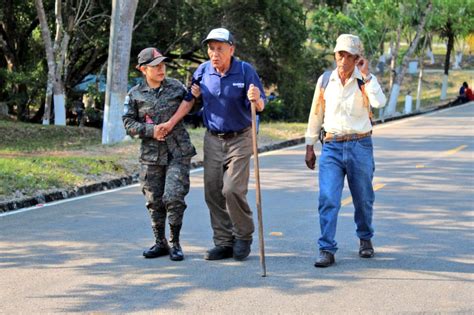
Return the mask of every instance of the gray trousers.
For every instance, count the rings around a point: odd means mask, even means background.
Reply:
[[[249,130],[230,139],[222,139],[206,132],[204,139],[204,181],[205,199],[210,212],[211,225],[214,233],[213,239],[216,246],[232,246],[234,238],[246,240],[251,240],[254,227],[252,212],[248,204],[246,197],[248,189],[250,166],[250,159],[252,152],[252,145],[251,128]]]
[[[160,226],[164,227],[167,215],[171,225],[181,225],[185,209],[186,209],[185,197],[189,191],[190,185],[189,179],[190,165],[190,158],[184,158],[182,159],[170,159],[170,164],[165,166],[155,165],[141,165],[140,178],[140,184],[144,195],[146,199],[146,206],[148,209],[151,217],[152,225],[154,229]]]

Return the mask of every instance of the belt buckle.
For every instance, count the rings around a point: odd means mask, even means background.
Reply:
[[[220,139],[225,140],[232,137],[233,136],[232,133],[216,133],[215,135]]]

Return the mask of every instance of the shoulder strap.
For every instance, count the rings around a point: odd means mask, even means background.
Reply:
[[[369,118],[371,123],[373,124],[372,118],[373,120],[373,115],[369,101],[368,97],[365,90],[365,83],[363,80],[359,79],[357,79],[358,86],[362,94],[363,100],[363,104],[366,108],[368,112]]]
[[[246,92],[247,88],[246,83],[246,79],[245,75],[246,73],[244,63],[245,65],[245,61],[241,60],[240,63],[241,61],[241,69],[244,79],[244,89]]]
[[[326,71],[325,71],[322,76],[322,81],[321,88],[326,89],[327,85],[328,85],[329,81],[332,71],[330,70]]]
[[[241,66],[242,72],[244,76],[245,79],[245,66],[244,68],[245,61],[239,61],[241,62]]]
[[[322,75],[322,80],[319,93],[319,97],[315,113],[317,115],[319,112],[320,106],[322,109],[322,114],[324,118],[325,107],[324,94],[324,92],[329,82],[332,71],[333,70],[327,70],[329,71],[325,71]]]

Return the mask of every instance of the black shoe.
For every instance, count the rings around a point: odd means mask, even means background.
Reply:
[[[215,246],[215,247],[207,251],[204,257],[205,260],[218,260],[230,258],[233,256],[233,249],[232,247],[224,246]]]
[[[169,252],[170,258],[173,261],[181,261],[184,259],[184,255],[181,247],[179,241],[180,231],[182,226],[181,224],[177,225],[174,225],[170,224],[170,242],[172,245],[172,247]]]
[[[233,256],[235,260],[243,260],[248,257],[251,251],[251,248],[252,240],[245,240],[237,239],[234,241],[233,250]]]
[[[326,251],[321,251],[319,252],[319,256],[317,259],[314,265],[316,267],[328,267],[334,264],[335,262],[335,258],[333,253]]]
[[[152,246],[150,249],[143,252],[143,256],[146,258],[155,258],[163,256],[169,255],[170,251],[169,246],[166,241],[162,241]]]
[[[169,252],[170,258],[173,261],[180,261],[184,260],[184,254],[180,245],[175,243],[172,247]]]
[[[361,239],[360,241],[359,256],[363,258],[370,258],[374,256],[374,250],[371,240],[363,240]]]

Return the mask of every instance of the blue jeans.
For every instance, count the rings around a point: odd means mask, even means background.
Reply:
[[[344,178],[347,174],[347,178],[355,210],[354,218],[357,236],[361,239],[368,240],[372,238],[374,233],[372,222],[373,203],[375,198],[372,183],[375,167],[373,155],[373,148],[371,136],[362,139],[343,142],[328,142],[323,145],[322,151],[319,163],[319,188],[320,192],[319,201],[319,214],[320,220],[321,236],[318,241],[319,249],[335,253],[337,250],[337,243],[335,239],[338,213],[341,206],[341,197],[344,185]]]

